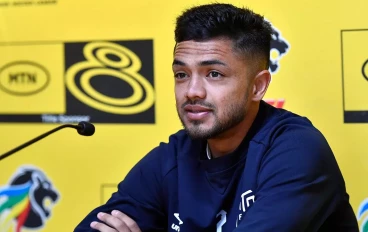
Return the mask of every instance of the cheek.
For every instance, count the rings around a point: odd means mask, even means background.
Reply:
[[[183,90],[184,89],[177,86],[176,85],[174,91],[175,91],[174,95],[175,93],[175,99],[177,103],[180,102],[184,101],[185,99],[185,95],[183,94],[185,94]]]
[[[179,98],[184,98],[186,94],[186,93],[188,90],[188,84],[185,82],[176,82],[174,86],[175,95]]]
[[[234,106],[238,106],[243,103],[245,99],[246,93],[245,89],[236,88],[238,89],[233,89],[225,91],[224,90],[220,91],[218,89],[218,94],[214,95],[213,102],[216,105],[217,111],[218,116],[226,115],[230,108],[234,108]],[[244,107],[246,107],[245,104]]]
[[[217,94],[213,95],[212,99],[208,99],[210,103],[212,103],[216,108],[217,115],[220,116],[224,114],[224,112],[226,112],[228,107],[231,105],[234,100],[234,96],[232,93],[223,91],[222,90],[218,90]]]
[[[181,96],[181,92],[180,88],[176,87],[175,87],[174,91],[175,95],[175,97],[177,97]]]
[[[183,90],[183,85],[184,84],[175,82],[174,89],[175,93],[181,93]]]

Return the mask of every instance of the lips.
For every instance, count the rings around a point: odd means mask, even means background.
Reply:
[[[201,120],[208,116],[211,112],[212,110],[208,108],[198,105],[186,105],[184,108],[184,109],[189,120]]]

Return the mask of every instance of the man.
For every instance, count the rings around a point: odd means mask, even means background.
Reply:
[[[185,129],[171,136],[167,144],[162,143],[148,154],[132,169],[106,204],[93,210],[77,227],[75,231],[120,231],[177,231],[194,232],[207,231],[228,232],[232,231],[261,232],[271,231],[284,232],[358,231],[357,221],[350,205],[343,178],[330,147],[321,133],[305,118],[284,110],[275,108],[262,101],[270,82],[269,63],[272,28],[261,16],[247,9],[237,8],[228,4],[210,4],[191,8],[178,17],[175,33],[176,44],[174,53],[173,70],[175,78],[175,92],[178,115]]]

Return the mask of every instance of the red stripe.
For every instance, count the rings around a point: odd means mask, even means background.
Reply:
[[[31,207],[29,199],[26,207],[23,211],[18,217],[17,220],[18,220],[17,225],[16,232],[20,232],[21,229],[25,222],[27,218]]]

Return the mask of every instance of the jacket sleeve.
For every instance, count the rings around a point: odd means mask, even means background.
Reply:
[[[316,130],[297,126],[293,127],[285,128],[274,139],[263,158],[262,162],[259,168],[259,172],[257,184],[257,191],[255,197],[255,202],[246,212],[241,222],[234,231],[237,232],[264,232],[271,231],[294,232],[317,231],[325,221],[337,208],[340,203],[346,200],[345,184],[334,155],[322,134]],[[349,222],[354,223],[354,215],[350,207],[348,202],[346,202],[347,214],[351,215],[352,221]]]
[[[80,232],[97,231],[89,227],[92,221],[99,221],[96,215],[100,212],[111,213],[112,210],[118,210],[126,214],[134,220],[142,231],[165,231],[166,229],[163,205],[162,187],[161,185],[162,181],[161,166],[162,149],[159,147],[154,149],[149,153],[132,168],[123,181],[118,184],[118,189],[105,204],[94,209],[83,219],[75,229],[74,232]]]

